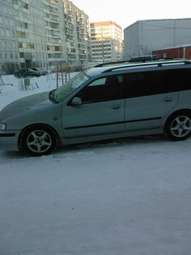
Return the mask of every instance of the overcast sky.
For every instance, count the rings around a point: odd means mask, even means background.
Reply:
[[[105,20],[111,20],[115,21],[124,28],[138,20],[147,19],[173,18],[187,18],[191,17],[191,0],[73,0],[71,1],[79,7],[79,8],[83,10],[89,15],[90,21]]]

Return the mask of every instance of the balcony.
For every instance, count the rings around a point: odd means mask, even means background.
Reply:
[[[49,17],[45,16],[45,18],[44,18],[46,22],[57,23],[55,24],[60,23],[59,18],[60,17],[51,17],[53,16]]]

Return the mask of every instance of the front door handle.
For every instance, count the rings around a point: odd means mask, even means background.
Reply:
[[[116,105],[112,107],[112,110],[117,110],[121,108],[121,106],[120,105]]]

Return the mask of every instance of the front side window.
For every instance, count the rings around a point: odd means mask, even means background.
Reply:
[[[81,98],[83,103],[90,103],[101,102],[105,101],[116,100],[122,98],[122,86],[121,77],[116,75],[117,76],[109,76],[97,79],[93,81],[86,87],[81,91],[76,96]]]

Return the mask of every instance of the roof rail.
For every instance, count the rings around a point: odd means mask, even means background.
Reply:
[[[148,55],[148,56],[134,57],[129,60],[129,62],[140,62],[138,63],[142,62],[145,62],[152,61],[156,60],[156,57],[154,56]]]
[[[129,63],[129,61],[125,60],[127,61],[122,61],[108,62],[103,63],[93,66],[96,67],[101,67],[109,65],[116,64]]]
[[[127,65],[123,65],[116,67],[116,66],[112,68],[110,68],[104,71],[103,73],[104,73],[120,69],[124,68],[133,67],[151,66],[155,65],[159,67],[166,66],[164,65],[183,64],[191,64],[191,60],[186,59],[184,60],[180,60],[164,61],[159,61],[161,62],[155,61],[146,63],[142,63],[130,64],[130,63]]]

